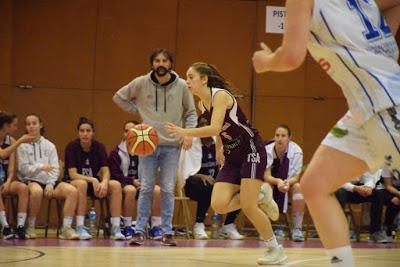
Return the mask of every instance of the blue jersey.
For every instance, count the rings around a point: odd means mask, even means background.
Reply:
[[[313,57],[342,89],[347,101],[355,123],[361,125],[378,112],[400,104],[400,68],[397,62],[399,51],[395,40],[390,30],[376,4],[373,0],[314,0],[314,5],[311,23],[311,32],[308,49]]]

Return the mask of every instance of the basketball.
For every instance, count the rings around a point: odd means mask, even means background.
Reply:
[[[154,128],[148,125],[144,124],[138,124],[133,128],[129,129],[126,139],[127,146],[129,154],[134,155],[141,156],[145,156],[150,154],[154,152],[158,144],[158,137],[157,133]]]

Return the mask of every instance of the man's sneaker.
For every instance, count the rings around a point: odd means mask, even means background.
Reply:
[[[279,219],[279,209],[277,203],[274,201],[273,196],[273,192],[271,186],[267,183],[263,183],[261,186],[258,203],[260,208],[266,213],[271,220],[275,221]]]
[[[132,239],[132,237],[134,233],[134,232],[131,226],[127,226],[123,228],[122,233],[125,237],[126,240],[128,240]]]
[[[15,230],[15,237],[18,239],[23,239],[21,240],[27,239],[30,237],[27,234],[24,226],[17,226],[17,228]]]
[[[304,240],[305,240],[302,232],[300,228],[294,228],[292,231],[292,240],[296,242],[304,242]]]
[[[225,238],[233,240],[240,240],[244,239],[244,236],[239,233],[234,223],[230,223],[232,224],[224,225],[222,226],[219,231],[219,236]]]
[[[272,248],[268,248],[268,250],[266,251],[264,256],[259,258],[257,261],[258,264],[261,265],[278,264],[284,261],[287,257],[282,246],[280,244],[278,247]]]
[[[28,226],[26,230],[26,233],[29,237],[29,239],[36,239],[37,237],[37,236],[35,228],[36,227],[32,227]]]
[[[279,228],[277,229],[275,229],[274,233],[277,238],[285,238],[286,235],[284,231],[282,230],[284,229]]]
[[[135,232],[132,237],[132,238],[129,243],[129,245],[138,246],[140,246],[144,244],[145,238],[144,234],[140,232]]]
[[[71,240],[78,240],[80,239],[80,235],[72,228],[69,226],[65,226],[67,227],[62,227],[61,232],[59,236],[60,239]]]
[[[149,238],[155,240],[161,240],[162,238],[162,231],[160,227],[156,226],[155,226],[151,228],[149,232]]]
[[[118,225],[112,225],[111,230],[111,232],[110,239],[115,240],[125,240],[125,236],[121,233],[120,226]]]
[[[3,234],[3,238],[4,240],[13,239],[14,237],[14,233],[12,231],[11,227],[7,225],[8,226],[3,227],[2,234]]]
[[[92,235],[89,234],[88,229],[88,228],[83,225],[81,225],[76,227],[76,232],[78,233],[80,241],[81,240],[88,240],[92,239]]]
[[[162,245],[167,246],[177,246],[177,244],[172,234],[163,234],[161,239]]]
[[[382,231],[379,231],[375,232],[371,234],[370,235],[370,240],[376,243],[386,243],[388,242],[387,238],[386,233],[385,233]]]
[[[205,228],[204,223],[196,223],[193,228],[194,236],[195,239],[199,239],[201,240],[208,239],[208,236],[206,232],[205,233]]]

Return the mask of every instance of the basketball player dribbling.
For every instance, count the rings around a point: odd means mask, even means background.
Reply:
[[[216,157],[219,162],[224,161],[223,166],[217,176],[212,194],[211,205],[216,212],[224,214],[237,210],[241,208],[265,241],[267,247],[267,251],[264,256],[258,259],[258,264],[275,264],[283,262],[287,257],[284,252],[283,247],[278,244],[273,232],[268,216],[274,219],[279,215],[278,207],[272,198],[272,188],[262,182],[266,165],[266,151],[257,130],[251,127],[230,91],[230,85],[220,74],[215,67],[209,64],[199,62],[192,65],[187,72],[187,84],[189,89],[200,98],[205,108],[204,115],[211,123],[207,126],[191,129],[185,129],[168,122],[164,125],[170,135],[183,137],[187,136],[194,137],[204,137],[217,136],[216,147]],[[267,207],[265,211],[261,209],[258,202],[260,189],[264,195],[264,201]],[[221,146],[223,146],[223,156]]]
[[[301,181],[301,189],[324,246],[331,260],[331,265],[336,267],[340,266],[353,267],[354,263],[349,239],[347,222],[343,212],[333,193],[343,184],[369,170],[375,170],[385,163],[391,168],[400,168],[400,119],[398,115],[400,99],[400,68],[397,62],[399,53],[394,36],[398,31],[400,20],[400,0],[332,0],[328,1],[316,0],[287,0],[285,30],[282,45],[274,53],[263,43],[261,51],[254,52],[253,61],[256,72],[277,71],[290,71],[300,66],[304,60],[307,48],[314,58],[341,87],[349,105],[349,111],[332,129],[315,153]]]

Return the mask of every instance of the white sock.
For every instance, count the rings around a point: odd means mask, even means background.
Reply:
[[[124,225],[125,227],[132,226],[132,217],[123,217]]]
[[[33,217],[28,217],[28,226],[31,228],[35,228],[36,216],[31,216]]]
[[[352,253],[352,249],[351,246],[344,246],[346,247],[342,247],[326,250],[328,256],[331,262],[331,266],[334,267],[354,267],[354,261]]]
[[[159,227],[161,224],[161,217],[157,216],[152,216],[151,219],[151,226],[154,227]]]
[[[0,224],[4,227],[8,227],[9,225],[7,221],[6,214],[4,210],[2,211],[0,211]]]
[[[71,216],[64,216],[63,223],[63,227],[71,227],[73,219],[73,217]]]
[[[24,213],[18,212],[17,217],[17,226],[24,226],[25,224],[26,219],[27,215],[27,213]]]
[[[266,240],[265,241],[267,248],[277,248],[279,245],[276,239],[276,238],[274,234],[270,239]]]
[[[112,226],[118,226],[119,228],[120,224],[120,216],[116,217],[111,217],[110,221]]]
[[[297,228],[302,229],[302,225],[304,214],[304,212],[296,212],[292,214],[293,224],[294,222],[294,228]]]
[[[84,216],[80,215],[78,216],[76,216],[76,226],[83,226],[84,224]]]

